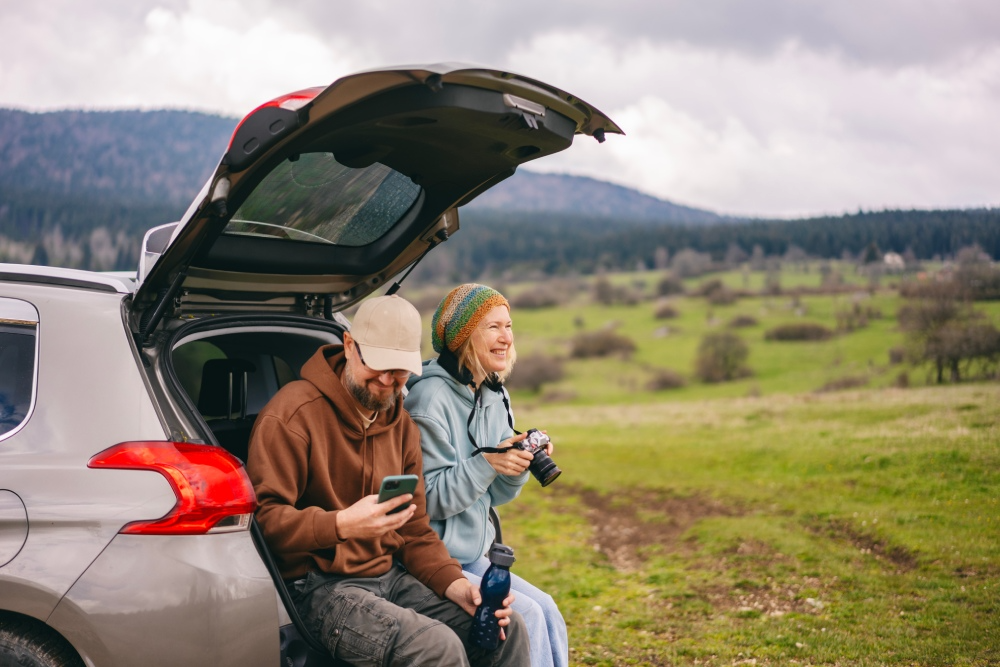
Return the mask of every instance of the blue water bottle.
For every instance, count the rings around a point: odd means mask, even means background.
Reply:
[[[487,650],[495,650],[498,646],[500,628],[495,613],[503,607],[503,602],[510,592],[510,575],[509,568],[515,561],[513,549],[503,544],[495,544],[491,547],[488,557],[491,563],[481,581],[481,593],[482,601],[474,615],[470,633],[471,643]]]

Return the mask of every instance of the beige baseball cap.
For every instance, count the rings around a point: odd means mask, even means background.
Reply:
[[[422,323],[420,315],[414,306],[404,299],[396,295],[372,298],[363,302],[356,313],[350,331],[351,336],[360,347],[364,362],[371,369],[381,371],[403,369],[420,376],[422,372],[422,363],[420,347]]]

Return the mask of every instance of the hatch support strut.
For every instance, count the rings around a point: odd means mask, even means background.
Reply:
[[[412,271],[429,252],[448,239],[448,233],[446,228],[441,228],[432,238],[428,239],[429,244],[426,250],[410,265],[406,271],[387,291],[385,295],[387,296],[395,294],[400,289],[402,281],[405,280]]]
[[[141,348],[146,346],[150,336],[163,317],[168,303],[172,300],[180,288],[186,276],[186,271],[180,270],[166,289],[161,291],[151,310],[146,310],[140,320],[139,330],[136,336],[137,345]]]

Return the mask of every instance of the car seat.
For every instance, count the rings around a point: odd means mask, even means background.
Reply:
[[[245,463],[247,455],[250,435],[257,415],[247,415],[247,397],[248,375],[256,371],[255,364],[241,359],[210,359],[204,363],[202,370],[202,379],[198,402],[198,409],[221,446]]]

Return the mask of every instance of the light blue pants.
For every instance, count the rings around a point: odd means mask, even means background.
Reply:
[[[530,646],[531,667],[568,667],[568,637],[566,625],[561,613],[552,597],[512,572],[511,577],[511,589],[515,595],[514,609],[524,618]],[[477,587],[490,564],[489,558],[484,557],[474,562],[462,566],[467,578]]]

